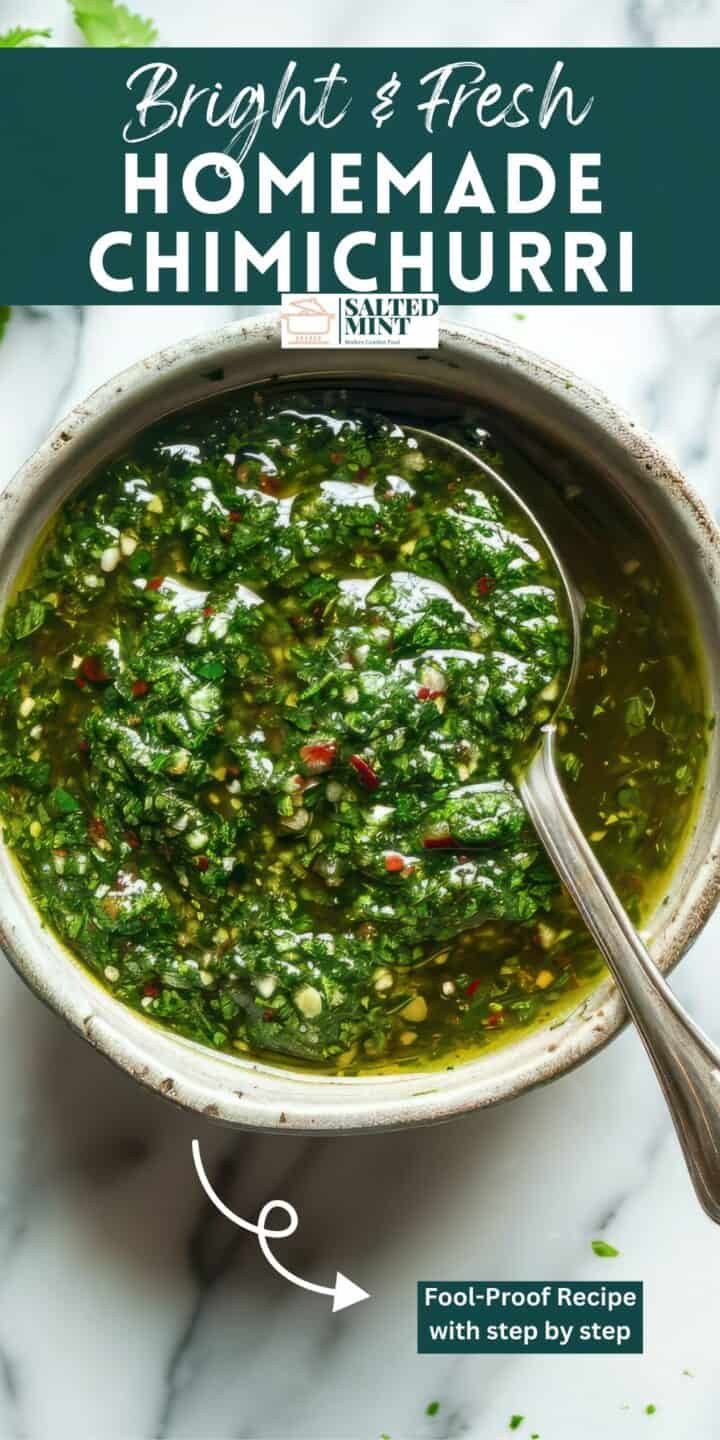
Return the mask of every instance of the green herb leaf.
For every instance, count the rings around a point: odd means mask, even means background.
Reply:
[[[112,0],[79,0],[73,7],[74,20],[89,45],[96,47],[136,47],[152,45],[158,37],[155,23],[129,11],[125,5]]]
[[[438,1412],[441,1404],[437,1401],[432,1401],[427,1405],[425,1413],[427,1416],[434,1417]]]
[[[652,1415],[656,1413],[657,1408],[654,1404],[650,1403],[645,1406],[645,1415]]]
[[[596,1256],[603,1258],[614,1258],[620,1255],[620,1251],[604,1240],[594,1239],[592,1242],[592,1249]]]
[[[519,1414],[514,1414],[509,1421],[509,1429],[515,1431],[522,1425],[525,1417]]]
[[[6,698],[11,695],[17,687],[20,676],[25,668],[25,661],[19,660],[8,665],[0,670],[0,697]]]
[[[578,779],[582,771],[583,763],[579,756],[572,752],[567,752],[561,755],[561,763],[563,768],[570,778],[575,781]]]
[[[55,808],[59,813],[71,813],[79,810],[80,806],[75,797],[62,787],[58,786],[52,792],[50,797],[51,801]]]
[[[629,735],[636,735],[644,731],[655,709],[655,697],[652,691],[648,687],[644,687],[639,694],[630,698],[625,704],[625,724]]]
[[[52,31],[48,29],[37,29],[15,26],[0,36],[0,48],[11,48],[34,47],[40,39],[50,38]],[[8,307],[0,307],[0,314],[3,309]]]
[[[42,625],[45,618],[45,606],[39,601],[30,600],[24,607],[19,606],[14,616],[14,631],[16,639],[24,638],[35,632]]]
[[[618,622],[618,613],[615,607],[602,599],[595,597],[587,598],[583,620],[583,638],[588,649],[595,649],[610,637],[615,632]]]

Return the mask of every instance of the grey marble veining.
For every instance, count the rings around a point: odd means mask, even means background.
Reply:
[[[694,1202],[654,1079],[635,1036],[627,1033],[584,1069],[505,1108],[431,1130],[379,1137],[313,1141],[233,1135],[180,1113],[105,1064],[34,1000],[5,966],[0,979],[0,1440],[376,1440],[384,1432],[395,1440],[501,1440],[512,1412],[527,1416],[520,1438],[536,1430],[543,1440],[608,1440],[612,1437],[713,1440],[718,1432],[717,1332],[720,1325],[720,1239]],[[522,322],[504,308],[480,307],[451,314],[517,339],[592,379],[673,450],[714,511],[720,512],[720,309],[532,307]],[[416,1357],[414,1287],[418,1278],[611,1278],[590,1250],[590,1239],[603,1233],[622,1250],[610,1276],[646,1281],[648,1316],[644,1357]],[[70,308],[18,310],[0,350],[1,484],[72,402],[141,354],[242,312],[222,307]],[[510,0],[489,10],[463,2],[412,11],[413,44],[703,44],[719,39],[717,0],[609,0],[602,6]],[[169,44],[402,44],[408,41],[408,11],[316,0],[311,17],[288,0],[245,12],[213,0],[198,9],[172,0],[140,0]],[[286,1264],[322,1281],[340,1268],[372,1292],[373,1300],[334,1319],[319,1299],[291,1289],[265,1266],[253,1242],[225,1223],[203,1199],[190,1165],[190,1139],[199,1134],[208,1170],[227,1203],[250,1217],[275,1194],[297,1205],[301,1229],[282,1249]],[[713,1034],[720,1035],[720,917],[710,924],[672,982]],[[76,41],[63,0],[0,0],[0,27],[15,22],[53,24],[59,44]],[[423,1413],[430,1399],[441,1403],[434,1420]]]

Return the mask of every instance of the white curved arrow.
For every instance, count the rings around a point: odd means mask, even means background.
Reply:
[[[282,1200],[269,1201],[261,1209],[256,1225],[240,1217],[227,1207],[214,1190],[207,1176],[202,1160],[198,1139],[192,1139],[192,1155],[198,1178],[207,1196],[215,1206],[230,1222],[256,1236],[261,1250],[267,1262],[284,1278],[294,1285],[315,1293],[333,1296],[332,1312],[337,1312],[369,1298],[369,1293],[364,1290],[338,1271],[333,1288],[303,1279],[287,1269],[272,1253],[268,1240],[286,1238],[297,1231],[299,1220],[297,1212],[291,1204]],[[278,1209],[284,1212],[287,1224],[272,1229],[268,1223],[272,1211]]]

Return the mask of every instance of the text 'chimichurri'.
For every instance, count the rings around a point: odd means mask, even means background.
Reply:
[[[512,779],[517,756],[555,708],[568,658],[568,634],[557,577],[525,523],[470,462],[390,421],[348,405],[268,393],[166,420],[84,486],[62,509],[5,621],[0,657],[0,795],[5,833],[44,919],[114,995],[159,1022],[206,1045],[345,1071],[453,1061],[571,1001],[601,965],[530,829]],[[674,585],[648,554],[608,571],[608,587],[587,584],[586,632],[579,684],[561,725],[563,762],[582,821],[626,902],[639,914],[652,877],[668,867],[687,819],[704,749],[701,685]]]

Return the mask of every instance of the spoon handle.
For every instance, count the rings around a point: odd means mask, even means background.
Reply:
[[[559,779],[554,760],[554,727],[550,726],[520,785],[522,800],[544,847],[605,959],[645,1045],[666,1099],[698,1198],[710,1218],[720,1224],[720,1052],[700,1030],[678,1002],[633,927],[572,813]]]

